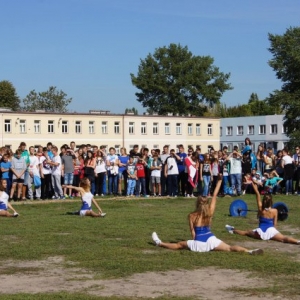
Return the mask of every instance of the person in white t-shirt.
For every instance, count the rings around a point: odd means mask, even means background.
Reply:
[[[41,167],[42,172],[41,173],[41,199],[44,200],[51,198],[52,187],[51,178],[51,173],[52,173],[50,164],[46,163],[49,159],[48,152],[48,150],[45,146],[43,149],[43,154],[39,159]]]
[[[35,156],[35,149],[32,145],[29,149],[29,160],[30,162],[28,168],[29,175],[28,182],[28,196],[30,200],[33,200],[33,191],[32,187],[34,183],[34,176],[41,177],[42,169],[41,170],[41,165],[37,156]],[[41,194],[41,186],[35,186],[36,199],[39,200],[40,200]]]
[[[54,197],[53,195],[52,199],[65,199],[64,195],[63,197],[63,192],[61,184],[61,158],[58,153],[58,148],[55,146],[52,147],[52,152],[53,156],[52,159],[46,162],[52,166],[52,184],[54,192]]]
[[[175,156],[175,151],[176,150],[172,149],[170,151],[170,156],[168,157],[167,158],[165,162],[165,177],[167,177],[168,196],[172,196],[177,197],[178,185],[178,180],[177,178],[179,173]]]
[[[281,163],[281,165],[284,170],[284,177],[283,177],[285,181],[285,189],[286,195],[291,194],[292,194],[293,183],[294,169],[294,163],[293,159],[289,154],[288,150],[287,149],[283,149],[282,151],[283,155]]]
[[[234,190],[236,190],[238,196],[242,194],[241,188],[242,184],[242,154],[235,150],[228,156],[227,160],[230,162],[230,176],[232,188]]]
[[[155,195],[161,196],[161,180],[160,182],[161,176],[161,172],[162,164],[160,160],[158,159],[158,155],[159,154],[155,153],[152,158],[150,169],[151,171],[151,180],[152,186],[153,196],[157,196]]]

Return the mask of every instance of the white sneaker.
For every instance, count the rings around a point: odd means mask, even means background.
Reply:
[[[255,250],[250,250],[248,253],[251,255],[261,255],[265,252],[261,249],[253,249]]]
[[[101,212],[100,217],[104,217],[106,214],[107,213],[102,213]]]
[[[156,232],[153,232],[152,234],[152,238],[156,245],[158,246],[161,242],[161,241],[158,236]]]
[[[188,194],[186,194],[186,197],[190,197],[190,195]]]
[[[16,217],[18,217],[20,215],[16,212],[14,212],[13,216]]]
[[[231,234],[233,234],[234,227],[230,225],[225,225],[226,230]]]

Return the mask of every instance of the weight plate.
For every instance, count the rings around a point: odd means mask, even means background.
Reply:
[[[288,217],[288,208],[286,204],[282,202],[278,202],[274,203],[272,207],[277,209],[278,211],[278,218],[276,218],[280,221],[283,221],[287,219]]]
[[[248,206],[247,208],[247,203],[241,199],[236,199],[230,204],[229,211],[231,216],[236,217],[241,216],[245,217],[247,214]]]

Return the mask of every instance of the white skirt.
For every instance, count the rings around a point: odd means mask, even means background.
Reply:
[[[214,249],[219,246],[222,242],[221,240],[216,238],[215,236],[210,236],[212,237],[208,238],[207,242],[202,242],[194,240],[188,240],[187,243],[188,247],[191,251],[198,252],[208,252]]]
[[[279,233],[279,231],[274,227],[270,227],[265,231],[267,232],[264,232],[259,228],[252,230],[255,232],[257,232],[262,240],[269,240],[275,236],[275,235]]]

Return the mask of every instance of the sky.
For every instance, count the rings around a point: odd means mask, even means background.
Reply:
[[[173,43],[185,46],[195,55],[204,56],[208,55],[214,58],[214,64],[222,72],[231,74],[229,81],[234,89],[224,93],[220,101],[228,106],[247,103],[252,93],[257,93],[260,100],[276,89],[280,89],[281,83],[267,62],[273,57],[268,50],[269,46],[268,33],[283,35],[287,28],[300,25],[300,0],[185,0],[36,0],[0,0],[0,28],[1,34],[0,47],[0,81],[9,80],[15,87],[18,95],[22,99],[32,90],[39,92],[46,91],[51,86],[55,86],[73,99],[67,109],[79,113],[91,110],[108,110],[112,113],[124,113],[126,108],[135,107],[141,115],[146,109],[136,100],[135,92],[140,92],[131,83],[130,73],[137,74],[140,61],[160,47],[168,46]]]

